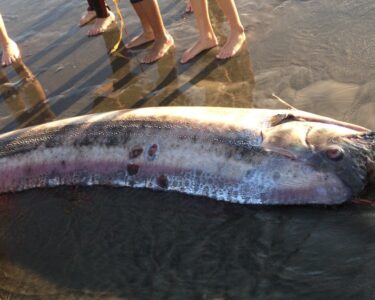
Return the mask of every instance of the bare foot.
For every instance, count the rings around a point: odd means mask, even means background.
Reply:
[[[137,47],[154,40],[154,36],[153,32],[143,32],[143,33],[133,38],[127,43],[125,45],[126,49],[127,47],[128,49]]]
[[[81,17],[80,21],[79,26],[82,27],[86,25],[90,22],[96,18],[96,13],[95,11],[87,10],[83,16]]]
[[[174,40],[173,40],[172,36],[167,33],[164,39],[155,39],[154,45],[153,46],[149,53],[145,55],[145,56],[141,61],[141,63],[143,63],[147,64],[152,63],[158,60],[163,57],[174,44]]]
[[[88,36],[96,36],[101,34],[104,32],[108,31],[110,26],[115,20],[115,15],[110,11],[108,11],[109,16],[105,18],[96,18],[95,24],[93,26],[89,31],[88,34]]]
[[[218,44],[217,39],[215,36],[212,38],[207,38],[201,39],[201,38],[190,48],[185,51],[180,61],[182,64],[186,63],[203,51],[206,50],[210,49],[217,46]]]
[[[17,45],[13,40],[9,39],[9,41],[5,44],[3,48],[3,52],[1,64],[3,67],[7,66],[11,64],[21,57],[20,51]]]
[[[193,9],[191,3],[191,1],[190,0],[186,0],[186,7],[185,12],[188,13],[193,13]]]
[[[240,50],[246,39],[245,33],[243,32],[231,32],[226,42],[219,52],[216,56],[216,58],[221,59],[226,59],[232,57]]]

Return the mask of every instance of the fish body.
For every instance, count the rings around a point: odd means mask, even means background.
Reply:
[[[65,185],[96,185],[125,186],[176,191],[194,195],[206,196],[218,200],[247,204],[336,204],[344,202],[357,195],[370,180],[369,168],[373,167],[374,153],[374,134],[366,128],[297,110],[280,110],[194,107],[160,107],[127,110],[76,117],[18,130],[0,136],[0,193],[20,191],[32,188]]]

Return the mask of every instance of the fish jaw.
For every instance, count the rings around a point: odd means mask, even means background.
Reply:
[[[242,181],[249,187],[248,196],[254,199],[259,199],[258,204],[271,205],[293,205],[322,204],[331,205],[344,203],[353,197],[353,192],[350,187],[345,184],[337,174],[316,169],[313,165],[306,161],[297,160],[277,153],[268,153],[268,158],[264,160],[253,169],[247,170]]]
[[[336,176],[326,181],[326,185],[318,185],[311,182],[311,184],[298,187],[281,186],[273,189],[270,189],[261,194],[261,203],[269,205],[271,204],[278,205],[309,205],[313,204],[322,205],[335,205],[344,203],[352,198],[352,191],[340,181]]]

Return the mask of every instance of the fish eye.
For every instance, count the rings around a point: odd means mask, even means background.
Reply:
[[[336,161],[341,160],[344,156],[344,152],[342,148],[336,146],[332,146],[325,150],[325,152],[326,156],[330,159]]]

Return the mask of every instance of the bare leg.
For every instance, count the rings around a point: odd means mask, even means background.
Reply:
[[[125,45],[126,48],[132,48],[140,46],[146,43],[154,40],[154,33],[150,23],[149,22],[146,13],[145,13],[141,3],[137,2],[132,4],[134,9],[136,12],[139,18],[143,28],[143,33],[133,38],[127,43]]]
[[[90,22],[99,16],[100,17],[107,17],[107,11],[105,7],[105,0],[87,0],[88,7],[86,11],[82,16],[80,20],[80,27],[87,25]],[[102,10],[104,5],[105,11],[103,12]]]
[[[246,39],[243,26],[242,25],[235,5],[234,0],[217,0],[218,4],[223,11],[226,16],[230,26],[230,30],[231,30],[226,42],[219,52],[216,57],[219,59],[224,59],[229,58],[233,56],[240,50]]]
[[[140,61],[143,63],[151,63],[156,61],[164,56],[170,48],[174,45],[174,41],[171,35],[165,29],[158,5],[156,0],[144,0],[139,3],[144,12],[149,24],[150,24],[154,34],[155,41],[153,46],[149,53]]]
[[[0,16],[0,44],[2,48],[3,52],[1,63],[2,66],[6,66],[11,64],[17,60],[21,55],[20,56],[20,51],[16,43],[11,39],[9,37],[6,30],[1,13]]]
[[[89,29],[88,36],[96,36],[101,34],[104,32],[108,31],[111,25],[115,20],[115,16],[112,12],[108,10],[108,17],[104,18],[96,18],[96,20],[92,28],[90,30]]]
[[[185,51],[180,61],[182,63],[186,63],[193,58],[203,51],[217,46],[218,44],[217,39],[212,27],[209,17],[207,0],[191,0],[191,4],[195,15],[196,21],[197,26],[199,31],[199,38],[197,42],[190,48]]]

